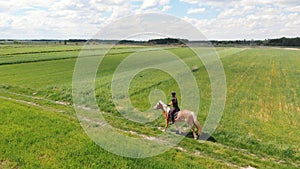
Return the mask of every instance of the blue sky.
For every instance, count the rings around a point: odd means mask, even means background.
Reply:
[[[11,1],[0,0],[0,39],[16,38],[19,39],[38,39],[47,38],[51,39],[86,38],[90,38],[98,31],[106,25],[114,22],[126,16],[151,12],[172,15],[190,23],[198,29],[209,39],[225,40],[240,39],[262,39],[282,37],[293,37],[300,36],[299,32],[300,28],[300,0],[294,0],[222,0],[149,0],[145,1],[139,0],[89,0],[49,0],[45,1],[39,0],[9,0]]]

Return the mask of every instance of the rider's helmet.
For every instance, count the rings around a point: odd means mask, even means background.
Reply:
[[[171,92],[172,96],[175,96],[177,94],[175,93],[177,92],[173,91]]]

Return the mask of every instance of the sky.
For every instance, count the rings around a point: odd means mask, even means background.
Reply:
[[[42,0],[0,0],[0,39],[90,39],[98,31],[106,25],[127,16],[146,13],[158,13],[171,15],[179,18],[193,25],[210,40],[222,40],[265,39],[285,37],[300,37],[300,0],[148,0],[144,1],[140,0]]]

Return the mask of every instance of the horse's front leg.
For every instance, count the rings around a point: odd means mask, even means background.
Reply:
[[[164,131],[166,131],[169,125],[169,120],[167,119],[165,120],[166,122]]]

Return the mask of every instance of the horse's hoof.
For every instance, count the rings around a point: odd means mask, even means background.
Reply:
[[[176,134],[182,135],[182,132],[178,131],[176,131]]]

